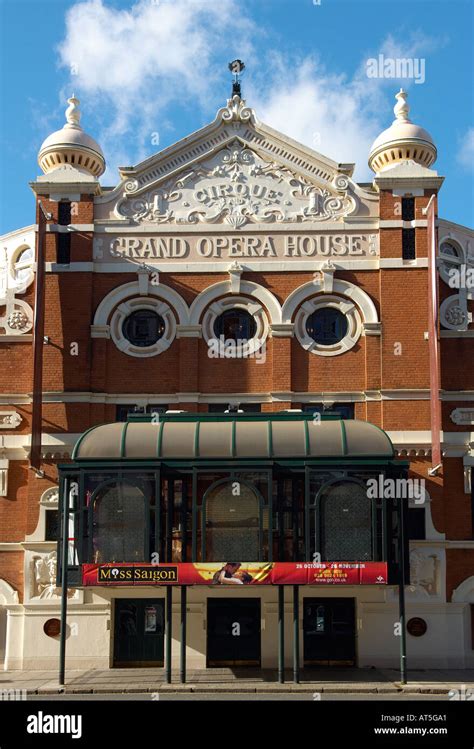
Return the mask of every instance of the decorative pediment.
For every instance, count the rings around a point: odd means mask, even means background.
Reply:
[[[258,121],[254,112],[239,96],[234,96],[218,113],[213,122],[195,133],[135,166],[120,169],[122,181],[116,188],[95,199],[97,221],[155,225],[169,224],[197,226],[202,223],[219,224],[234,230],[254,224],[266,224],[337,221],[351,215],[376,216],[377,195],[361,188],[351,180],[353,165],[337,163],[298,143]]]
[[[318,186],[274,161],[267,161],[236,139],[234,142],[211,157],[161,184],[158,188],[149,191],[137,197],[124,197],[117,202],[115,210],[117,218],[126,218],[138,223],[175,223],[179,224],[222,223],[237,229],[248,223],[273,223],[336,220],[347,215],[356,209],[355,197],[348,195],[349,179],[340,173],[333,182],[332,190]]]

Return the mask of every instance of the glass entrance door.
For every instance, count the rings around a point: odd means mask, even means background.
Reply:
[[[355,635],[355,598],[304,598],[303,624],[304,634],[304,665],[355,665],[356,652]]]
[[[163,666],[164,660],[164,601],[153,599],[116,599],[115,606],[114,667],[130,667]]]
[[[207,614],[207,667],[240,666],[260,666],[261,652],[260,599],[228,598],[226,599],[208,599]]]

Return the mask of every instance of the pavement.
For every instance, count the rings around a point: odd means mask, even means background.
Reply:
[[[308,693],[331,694],[385,694],[389,700],[391,695],[412,694],[432,694],[445,695],[454,700],[474,700],[474,669],[456,670],[413,670],[408,673],[408,684],[400,684],[400,673],[394,669],[321,668],[300,670],[300,684],[294,684],[291,670],[285,673],[285,684],[279,684],[276,670],[233,668],[219,668],[204,670],[188,670],[185,684],[180,683],[180,673],[173,671],[171,684],[166,683],[164,668],[126,668],[101,670],[66,670],[66,686],[59,686],[57,671],[0,671],[0,698],[11,699],[11,690],[26,690],[21,694],[32,695],[77,694],[132,694],[149,693],[153,695],[166,693],[201,694],[235,693],[248,694]]]

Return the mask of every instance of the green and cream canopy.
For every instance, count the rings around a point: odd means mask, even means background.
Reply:
[[[209,460],[337,458],[373,458],[394,459],[394,448],[387,434],[375,425],[364,421],[335,419],[318,421],[306,418],[235,418],[229,415],[224,418],[182,418],[160,417],[160,422],[140,421],[105,424],[94,427],[81,436],[74,449],[72,458],[79,461],[102,460]]]

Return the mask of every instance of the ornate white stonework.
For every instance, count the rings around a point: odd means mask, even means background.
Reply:
[[[18,295],[24,294],[34,279],[34,230],[28,229],[13,232],[2,237],[0,248],[0,335],[17,336],[30,332],[33,326],[33,312],[29,304],[17,298]]]
[[[0,411],[0,429],[14,429],[22,423],[22,418],[18,412],[14,411]]]
[[[249,339],[242,339],[236,348],[229,346],[227,350],[223,341],[217,348],[219,355],[231,359],[236,353],[240,359],[252,356],[264,346],[269,333],[269,323],[263,307],[259,304],[257,300],[233,294],[215,301],[205,311],[202,320],[202,334],[209,347],[216,346],[215,324],[218,317],[226,311],[234,309],[242,309],[251,315],[255,324],[255,335]]]
[[[293,223],[330,221],[339,220],[355,211],[357,203],[354,197],[349,194],[349,180],[344,174],[337,174],[332,183],[332,190],[318,186],[273,161],[266,161],[237,140],[211,157],[161,184],[159,188],[135,197],[120,197],[114,211],[118,219],[126,218],[137,223],[152,223],[156,224],[173,223],[180,224],[217,223],[229,226],[236,230],[249,223]]]
[[[55,509],[58,507],[59,499],[59,487],[56,486],[46,490],[42,495],[40,499],[40,505],[45,507],[48,509]]]
[[[332,294],[323,293],[312,297],[303,303],[296,313],[295,320],[295,334],[301,344],[308,352],[322,356],[334,356],[344,353],[354,347],[362,334],[363,330],[363,324],[360,312],[352,300]],[[337,310],[346,318],[347,330],[343,338],[335,344],[329,345],[324,345],[317,342],[310,336],[307,330],[307,323],[310,316],[315,312],[324,308],[332,308]]]
[[[240,122],[245,123],[251,121],[255,123],[256,119],[254,110],[251,108],[246,106],[246,101],[235,94],[233,97],[227,100],[227,105],[219,110],[218,109],[217,118],[221,118],[225,122]]]
[[[453,422],[458,425],[474,426],[474,408],[456,408],[451,412],[450,417]]]
[[[57,562],[57,554],[56,550],[47,551],[43,553],[34,551],[27,549],[25,553],[25,602],[38,604],[46,602],[57,605],[61,595],[61,588],[56,586]],[[68,598],[74,600],[81,598],[80,591],[76,589],[68,588]]]
[[[57,557],[56,550],[47,554],[37,557],[34,562],[34,581],[35,595],[31,598],[51,598],[60,596],[60,589],[56,587]]]
[[[456,291],[461,296],[463,309],[465,312],[465,299],[474,299],[474,231],[440,220],[438,244],[439,244],[438,267],[439,273],[443,281]]]
[[[440,307],[440,321],[443,327],[449,330],[458,331],[464,331],[468,330],[469,324],[472,320],[472,314],[468,311],[467,304],[466,295],[462,294],[454,294],[444,300]]]
[[[140,296],[122,302],[115,310],[110,321],[110,336],[119,350],[131,356],[139,358],[155,356],[169,348],[176,335],[176,321],[172,309],[166,302],[159,299],[155,296]],[[161,317],[164,323],[164,331],[161,337],[152,345],[144,347],[140,347],[133,344],[124,336],[123,325],[128,316],[140,310],[150,310]]]
[[[420,588],[429,596],[435,596],[439,594],[440,572],[440,562],[436,552],[432,549],[415,548],[410,553],[410,580],[411,586],[416,586]]]

